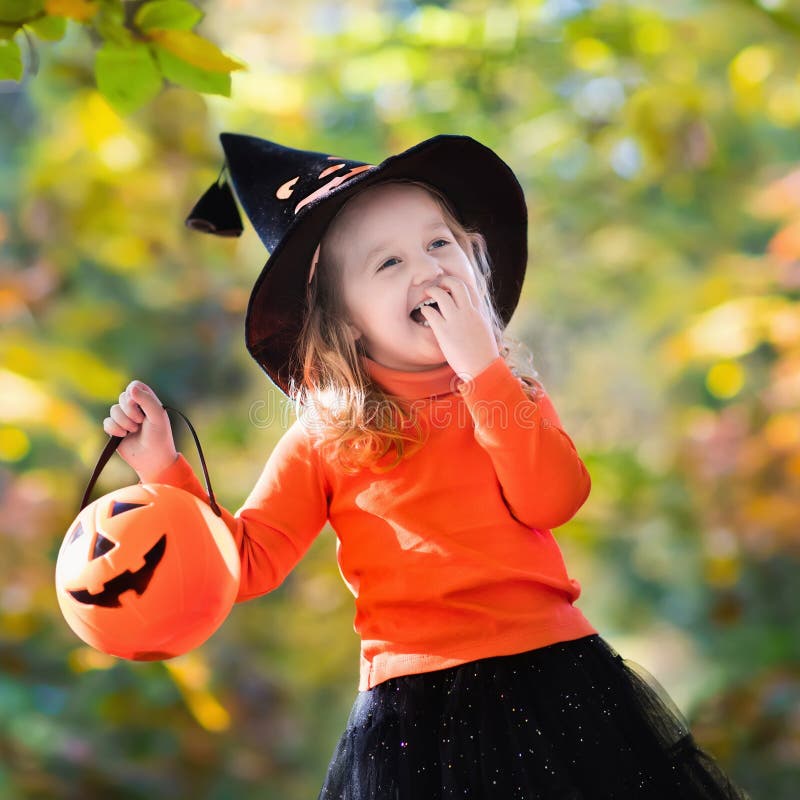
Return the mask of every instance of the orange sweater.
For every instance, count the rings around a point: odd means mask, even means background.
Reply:
[[[448,365],[426,372],[400,372],[364,359],[373,379],[390,392],[411,399],[428,424],[429,437],[424,446],[389,472],[345,474],[323,459],[301,421],[295,421],[275,447],[250,495],[235,515],[223,508],[223,516],[239,547],[243,575],[237,602],[263,595],[281,584],[329,519],[337,535],[337,558],[342,577],[355,598],[354,628],[361,638],[359,690],[366,690],[391,677],[437,670],[487,656],[511,654],[598,632],[573,603],[581,593],[580,583],[568,576],[562,554],[550,530],[572,518],[590,494],[591,478],[545,393],[535,404],[529,399],[501,356],[468,382],[460,381]],[[181,453],[154,481],[179,486],[207,501],[207,493]]]

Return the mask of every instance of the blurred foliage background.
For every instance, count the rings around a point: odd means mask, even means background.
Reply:
[[[697,738],[755,798],[790,800],[800,784],[800,618],[797,597],[800,478],[800,3],[777,0],[637,2],[582,0],[325,1],[207,0],[194,30],[244,67],[224,66],[231,90],[170,63],[168,79],[125,108],[97,82],[96,57],[110,29],[92,30],[73,14],[50,39],[4,29],[28,68],[0,85],[0,792],[4,800],[87,798],[314,798],[357,689],[358,649],[351,598],[337,573],[333,532],[326,527],[304,560],[275,593],[237,606],[221,630],[203,648],[170,662],[134,664],[101,655],[76,640],[59,613],[53,585],[55,556],[105,439],[101,421],[131,378],[143,380],[192,419],[204,444],[217,497],[232,511],[239,507],[292,416],[243,347],[243,320],[250,289],[267,256],[250,225],[241,239],[221,240],[184,229],[184,216],[220,170],[219,131],[232,130],[374,163],[437,132],[466,133],[496,149],[522,180],[529,201],[531,258],[524,297],[509,330],[526,343],[564,423],[593,476],[593,493],[576,517],[556,532],[571,573],[584,587],[578,604],[619,652],[650,670],[686,713]],[[101,491],[135,482],[137,476],[116,456],[103,473]],[[194,448],[180,420],[172,420],[179,448],[200,471]],[[110,1],[46,3],[50,13],[94,5],[110,13]],[[4,45],[0,57],[9,69],[12,45]]]

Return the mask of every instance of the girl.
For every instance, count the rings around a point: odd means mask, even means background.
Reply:
[[[591,479],[534,369],[514,366],[505,327],[519,297],[526,260],[526,215],[523,194],[511,171],[492,151],[467,137],[437,136],[375,166],[288,148],[253,137],[222,134],[228,169],[241,203],[272,253],[251,295],[246,324],[246,346],[272,380],[296,402],[297,418],[273,451],[249,497],[235,514],[222,510],[241,552],[240,602],[266,593],[280,585],[328,520],[337,533],[337,556],[342,576],[355,598],[355,629],[361,636],[359,685],[352,711],[331,760],[319,797],[343,800],[470,798],[566,800],[746,798],[693,738],[681,713],[651,674],[617,654],[575,604],[581,585],[569,576],[552,530],[573,518],[590,493]],[[126,437],[117,450],[145,482],[170,483],[208,499],[192,468],[175,448],[168,419],[152,388],[133,380],[103,423],[107,433]],[[214,183],[189,216],[190,226],[224,235],[242,230],[227,183]]]

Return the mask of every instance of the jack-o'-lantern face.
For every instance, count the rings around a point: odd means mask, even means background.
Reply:
[[[56,564],[57,601],[68,624],[81,639],[103,652],[136,660],[164,659],[183,653],[205,641],[228,615],[238,592],[240,573],[239,553],[227,524],[199,499],[185,490],[161,484],[138,484],[111,492],[85,507],[65,535]]]
[[[156,542],[144,554],[144,565],[135,570],[127,569],[104,582],[102,590],[94,594],[87,589],[67,589],[68,593],[79,602],[104,607],[120,607],[120,595],[131,589],[140,596],[147,588],[157,567],[163,558],[166,547],[167,535],[163,533]],[[106,533],[98,529],[93,532],[93,542],[87,542],[90,551],[89,560],[93,561],[120,547],[120,543],[111,538],[112,533],[106,526]],[[146,507],[146,504],[112,501],[110,508],[110,517]],[[90,538],[79,519],[66,539],[65,546],[71,546],[80,540]]]
[[[129,590],[140,596],[145,592],[165,554],[167,543],[166,533],[153,514],[152,503],[137,503],[112,500],[106,506],[105,513],[100,509],[94,520],[79,517],[65,539],[62,549],[64,560],[63,574],[66,592],[78,602],[108,608],[120,607],[120,597]],[[147,522],[142,519],[120,519],[121,515],[147,516]]]

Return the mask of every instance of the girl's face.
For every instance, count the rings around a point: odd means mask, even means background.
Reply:
[[[340,273],[339,285],[350,329],[356,339],[360,339],[368,356],[384,366],[407,371],[420,371],[442,366],[446,361],[432,330],[414,308],[429,297],[426,289],[437,284],[444,275],[454,276],[476,289],[473,270],[466,254],[445,222],[440,207],[427,191],[413,185],[387,184],[368,188],[351,200],[337,218],[325,238]]]

